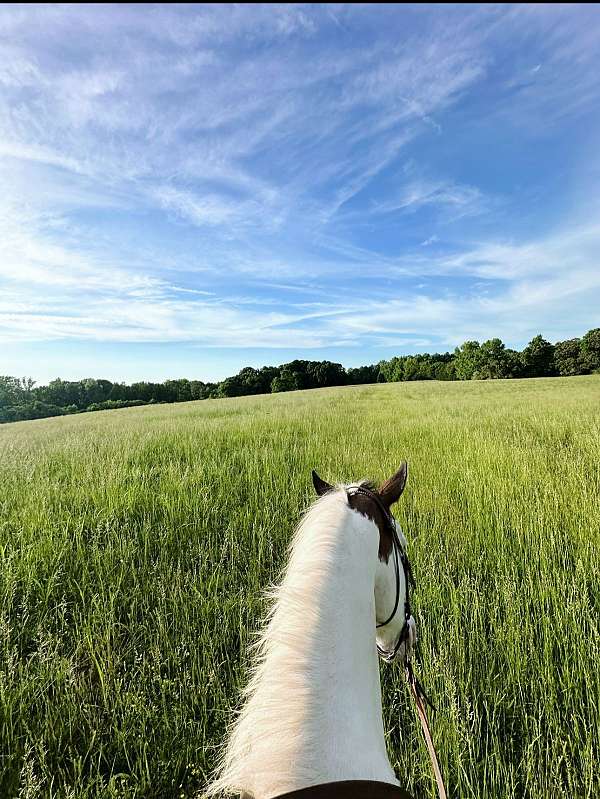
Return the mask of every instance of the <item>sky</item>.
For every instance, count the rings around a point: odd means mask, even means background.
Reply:
[[[468,339],[499,338],[518,350],[539,332],[553,342],[581,335],[600,321],[600,6],[522,5],[13,5],[0,5],[0,373],[48,380],[96,377],[125,381],[179,378],[219,380],[245,366],[275,365],[295,358],[330,359],[353,367],[401,354],[448,351]]]

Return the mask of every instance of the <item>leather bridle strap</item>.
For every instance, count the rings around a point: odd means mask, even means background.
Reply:
[[[403,568],[405,580],[404,624],[393,650],[387,652],[377,645],[378,652],[381,658],[389,662],[394,659],[402,643],[410,637],[410,627],[412,614],[410,604],[410,585],[416,586],[408,558],[399,540],[394,520],[388,508],[377,493],[362,484],[348,491],[349,495],[363,494],[377,505],[383,516],[384,522],[392,537],[395,563],[396,593],[394,607],[389,617],[384,621],[376,625],[377,629],[386,625],[394,618],[397,611],[400,597],[400,572],[398,560],[400,559]]]
[[[415,588],[415,582],[407,555],[400,543],[394,520],[389,510],[377,493],[364,486],[359,486],[352,489],[352,494],[362,494],[372,500],[379,508],[383,515],[385,523],[391,533],[392,537],[395,561],[396,579],[396,597],[393,611],[386,621],[376,625],[377,628],[384,626],[394,618],[398,608],[400,592],[400,574],[398,562],[398,556],[402,563],[405,579],[405,598],[404,609],[405,621],[394,649],[389,652],[383,650],[377,645],[378,652],[381,658],[390,662],[394,659],[402,643],[411,637],[411,622],[413,626],[412,634],[414,635],[414,620],[411,613],[409,589],[411,584]],[[439,763],[433,742],[425,710],[425,703],[435,709],[422,687],[419,680],[415,677],[410,659],[409,645],[405,651],[405,667],[407,680],[414,698],[419,718],[425,739],[438,789],[439,799],[447,799],[447,796]]]
[[[394,540],[393,544],[395,563],[396,587],[396,594],[394,607],[389,617],[383,622],[376,624],[376,628],[378,628],[387,625],[394,617],[398,608],[400,592],[400,581],[398,559],[398,550]]]
[[[437,785],[439,799],[447,799],[447,796],[439,763],[429,727],[423,700],[431,704],[425,695],[412,669],[412,665],[409,661],[406,665],[406,674],[409,685],[414,698],[419,718],[429,754]]]

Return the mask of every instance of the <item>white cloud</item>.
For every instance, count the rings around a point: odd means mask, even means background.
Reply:
[[[462,214],[474,214],[479,213],[486,209],[487,203],[480,190],[474,186],[463,185],[442,181],[428,181],[421,180],[412,182],[403,188],[402,192],[390,199],[383,201],[374,201],[370,212],[380,214],[393,213],[399,211],[414,211],[425,206],[436,206],[445,207]]]
[[[440,273],[453,274],[467,274],[495,280],[512,281],[523,279],[554,279],[558,276],[588,275],[600,282],[600,224],[589,223],[558,232],[543,239],[522,244],[495,242],[484,243],[454,256],[440,258],[435,263],[435,267]],[[577,290],[579,283],[572,279],[573,288]]]
[[[415,275],[467,277],[482,280],[461,291],[448,289],[444,296],[427,296],[424,286],[401,290],[401,283],[379,292],[379,297],[356,292],[354,283],[331,286],[328,298],[317,303],[294,300],[293,291],[286,309],[229,292],[224,296],[159,278],[145,272],[112,264],[102,248],[83,253],[55,243],[40,221],[32,238],[15,224],[12,236],[4,239],[0,271],[8,291],[0,303],[0,337],[7,341],[75,338],[102,341],[148,342],[185,341],[209,347],[246,347],[289,348],[291,340],[297,348],[330,347],[333,340],[344,346],[401,346],[402,342],[436,341],[451,347],[467,338],[484,339],[498,334],[509,343],[541,333],[553,339],[571,335],[574,316],[583,332],[597,322],[597,299],[600,293],[600,226],[592,225],[524,245],[488,244],[466,250],[452,258],[420,256]],[[389,274],[389,266],[380,267],[372,255],[372,274]],[[367,270],[367,255],[363,250],[359,272]],[[36,221],[28,218],[29,228]]]
[[[350,54],[341,46],[310,54],[310,70],[300,45],[288,49],[284,41],[290,36],[312,36],[331,16],[314,9],[295,7],[190,7],[183,10],[164,6],[142,15],[127,7],[97,10],[92,17],[86,9],[37,8],[35,22],[25,13],[4,14],[4,23],[12,50],[0,63],[0,75],[7,74],[11,84],[29,88],[16,99],[12,93],[5,94],[6,113],[0,128],[0,139],[11,156],[40,161],[110,182],[151,178],[175,191],[190,193],[189,180],[213,181],[217,173],[233,175],[249,187],[263,183],[257,204],[276,194],[283,207],[320,203],[319,192],[329,184],[335,200],[324,194],[325,220],[383,169],[414,134],[411,125],[444,108],[481,75],[481,57],[475,52],[456,51],[448,42],[423,50],[417,37],[410,47],[355,48]],[[257,41],[276,39],[286,50],[257,49],[249,59],[232,50],[242,37]],[[265,181],[247,160],[270,149],[277,174]],[[215,218],[215,186],[211,187],[210,210],[191,208],[190,220]],[[64,57],[64,41],[69,39],[77,32],[77,63]],[[247,210],[254,221],[256,208],[248,204]],[[150,195],[163,205],[160,191]],[[360,123],[352,118],[359,111]]]
[[[496,332],[510,337],[562,331],[574,323],[592,326],[599,289],[599,230],[574,209],[572,229],[513,242],[499,235],[489,212],[486,233],[447,237],[429,226],[406,245],[392,224],[428,211],[447,232],[456,220],[495,210],[494,197],[465,178],[442,177],[411,151],[412,167],[375,191],[375,184],[424,133],[431,148],[442,149],[449,129],[444,117],[487,78],[503,90],[493,114],[527,125],[536,114],[554,123],[598,101],[597,62],[600,25],[582,25],[568,9],[543,13],[519,7],[436,12],[429,26],[418,21],[408,34],[399,25],[400,11],[389,17],[389,30],[366,8],[203,6],[98,6],[42,6],[0,8],[0,177],[6,190],[0,209],[1,273],[5,294],[0,305],[0,322],[5,340],[75,338],[105,341],[188,341],[211,347],[326,347],[437,341],[451,343]],[[355,232],[386,221],[389,250],[373,251],[373,239]],[[521,42],[523,58],[494,59],[494,42]],[[419,288],[413,278],[438,277]],[[402,12],[417,19],[423,12],[410,7]],[[460,288],[448,289],[453,277],[461,278]],[[326,308],[305,302],[317,296]],[[336,36],[321,40],[332,26]],[[523,47],[529,36],[538,47]]]
[[[150,190],[150,196],[154,198],[165,208],[174,210],[195,224],[200,225],[219,225],[231,221],[235,215],[236,209],[234,203],[227,203],[217,195],[206,195],[199,198],[192,193],[179,190],[168,186],[164,186]]]

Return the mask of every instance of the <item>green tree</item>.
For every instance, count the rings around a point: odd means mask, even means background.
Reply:
[[[554,360],[556,369],[559,375],[564,376],[576,375],[581,374],[587,371],[583,361],[581,349],[581,341],[578,337],[573,339],[557,342],[554,349]]]
[[[506,351],[505,346],[499,338],[495,338],[485,341],[481,346],[479,352],[479,366],[475,371],[473,376],[478,379],[499,379],[511,377],[511,368],[510,359]]]
[[[454,359],[450,356],[448,360],[444,361],[440,360],[435,361],[433,369],[433,379],[438,380],[457,380]]]
[[[410,381],[422,379],[421,362],[417,356],[407,356],[403,359],[402,370],[402,380],[406,381]]]
[[[367,365],[365,366],[350,368],[346,370],[347,378],[347,382],[352,385],[377,383],[379,379],[380,369],[379,365]]]
[[[238,375],[234,375],[226,378],[220,382],[218,392],[219,396],[224,398],[231,397],[241,396],[245,394],[244,386]]]
[[[346,372],[341,364],[328,361],[321,361],[319,362],[310,362],[307,368],[307,373],[310,377],[311,383],[316,387],[327,387],[343,385],[346,383]]]
[[[32,387],[27,391],[24,387],[22,381],[18,378],[6,375],[0,377],[0,407],[14,407],[25,403],[28,395]],[[27,380],[23,377],[23,381]]]
[[[276,393],[297,390],[300,386],[299,375],[297,373],[285,368],[281,370],[280,374],[273,379],[271,386],[272,393]]]
[[[280,368],[275,366],[263,366],[258,372],[259,385],[260,389],[258,393],[269,393],[271,390],[271,385],[274,378],[278,376],[280,372]]]
[[[459,380],[468,380],[473,379],[481,364],[481,349],[478,342],[469,340],[464,342],[461,346],[456,348],[454,354],[454,364],[456,375]]]
[[[581,354],[583,365],[588,371],[592,372],[600,369],[600,328],[596,328],[588,331],[583,337],[581,343]]]
[[[382,379],[380,382],[396,382],[403,379],[403,359],[395,356],[388,360],[383,360],[379,362],[379,373]]]
[[[127,395],[124,399],[130,400],[139,399],[149,403],[151,399],[162,403],[165,394],[167,394],[167,390],[161,391],[161,387],[157,384],[146,381],[139,381],[131,384],[128,388]]]
[[[104,402],[111,397],[112,389],[112,382],[102,379],[87,378],[79,381],[79,392],[80,406],[85,407],[91,404]]]
[[[49,405],[54,405],[60,407],[64,407],[70,405],[77,405],[78,408],[85,408],[85,402],[82,396],[82,387],[80,381],[65,381],[58,378],[49,383],[47,386],[40,387],[37,392],[39,400]]]
[[[167,380],[161,385],[166,392],[165,400],[169,402],[181,402],[190,401],[192,398],[191,385],[190,381],[184,378]]]
[[[525,348],[521,354],[521,360],[523,364],[524,374],[525,377],[540,377],[552,375],[556,373],[554,362],[554,346],[540,335],[536,335]]]
[[[523,364],[521,358],[521,353],[513,349],[506,348],[505,353],[508,371],[507,377],[518,378],[523,376]]]
[[[313,363],[307,360],[296,359],[288,363],[283,364],[279,367],[280,373],[287,372],[294,374],[296,377],[296,389],[305,389],[314,388],[316,385],[311,374],[310,375],[309,366]],[[287,376],[284,381],[288,380]]]
[[[201,400],[206,398],[207,391],[206,390],[206,385],[203,381],[195,380],[191,380],[190,383],[190,392],[192,400]]]

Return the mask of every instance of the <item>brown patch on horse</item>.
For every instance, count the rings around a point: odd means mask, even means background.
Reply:
[[[387,563],[393,548],[393,539],[383,512],[376,501],[361,493],[348,495],[349,506],[374,522],[378,528],[380,533],[379,549],[378,554],[380,560]],[[376,490],[374,484],[366,481],[360,484],[378,495],[385,506],[389,509],[399,498],[404,490],[407,481],[408,469],[407,463],[403,462],[399,470]],[[321,479],[313,469],[312,478],[316,493],[321,496],[334,489],[332,485]]]
[[[410,795],[402,788],[393,784],[376,781],[360,780],[349,780],[315,785],[281,795],[275,799],[411,799]]]
[[[367,496],[359,493],[349,496],[349,506],[358,511],[373,521],[377,526],[380,532],[379,553],[379,559],[387,563],[393,547],[393,539],[382,510],[377,503]],[[399,498],[403,492],[406,485],[408,473],[408,463],[403,462],[399,470],[376,490],[373,484],[367,483],[361,484],[378,494],[384,505],[389,509]]]
[[[349,506],[374,522],[378,528],[380,534],[378,555],[380,560],[387,563],[393,547],[393,539],[381,509],[375,501],[362,493],[348,495]],[[374,484],[367,482],[360,483],[372,491],[376,491]]]
[[[398,500],[403,492],[406,485],[408,474],[408,464],[403,462],[397,472],[380,486],[378,493],[381,499],[388,508]]]

